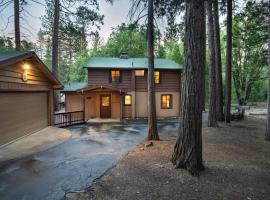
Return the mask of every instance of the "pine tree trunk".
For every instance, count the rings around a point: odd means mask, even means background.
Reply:
[[[59,0],[55,0],[54,3],[54,11],[53,28],[52,47],[52,73],[53,73],[55,77],[60,78],[58,77],[59,63],[59,26],[60,8],[60,4]],[[56,112],[59,108],[59,94],[56,90],[54,93],[54,108]]]
[[[223,91],[222,76],[222,72],[221,53],[220,36],[219,17],[219,11],[218,0],[214,0],[213,4],[214,8],[214,26],[215,46],[215,50],[216,70],[216,76],[217,100],[217,117],[218,121],[224,121],[223,104]]]
[[[211,127],[217,127],[217,112],[216,108],[217,108],[216,104],[217,100],[217,94],[216,96],[217,91],[216,86],[216,70],[215,51],[214,31],[213,12],[213,4],[211,0],[207,2],[207,8],[208,24],[207,22],[208,28],[208,46],[209,66],[209,107],[208,122],[208,126]]]
[[[231,108],[231,89],[232,71],[232,0],[227,0],[227,31],[226,40],[227,44],[226,49],[226,73],[225,96],[225,121],[228,123],[230,123],[231,119],[231,112],[230,114]]]
[[[148,140],[159,140],[158,132],[157,129],[156,108],[155,93],[154,72],[154,27],[153,22],[154,18],[153,13],[153,0],[148,0],[148,42],[147,40],[148,46]]]
[[[20,51],[21,49],[20,32],[20,4],[19,0],[14,0],[14,17],[15,33],[15,47],[16,51]]]
[[[267,115],[267,125],[265,135],[265,139],[266,141],[270,141],[270,1],[268,4],[268,14],[269,18],[268,25],[268,98]]]
[[[172,161],[176,168],[183,168],[188,170],[192,175],[198,175],[199,171],[203,169],[202,156],[202,113],[203,101],[201,100],[203,96],[203,87],[205,63],[205,25],[204,0],[186,0],[185,36],[185,59],[182,89],[182,112],[180,118],[178,137],[174,149],[172,157]]]

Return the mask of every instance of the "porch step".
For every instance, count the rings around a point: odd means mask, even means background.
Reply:
[[[94,119],[90,119],[86,122],[89,123],[96,123],[94,124],[99,123],[119,123],[122,121],[119,119],[114,119],[110,118],[106,119],[102,118],[92,118]]]

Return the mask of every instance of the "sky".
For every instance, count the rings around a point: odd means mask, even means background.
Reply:
[[[106,41],[112,32],[112,28],[117,26],[123,23],[129,23],[128,16],[128,12],[131,6],[131,0],[114,0],[114,3],[112,5],[104,0],[98,0],[100,7],[100,14],[104,14],[104,24],[105,25],[101,26],[100,34],[104,41]],[[44,6],[32,2],[26,7],[26,11],[23,17],[27,20],[21,20],[21,27],[22,37],[32,41],[36,41],[37,37],[37,33],[41,27],[41,22],[40,17],[45,14]],[[13,12],[13,3],[4,9],[0,9],[0,36],[7,36],[14,37]],[[158,21],[159,29],[164,30],[166,26],[165,20],[160,20],[162,21]],[[44,4],[44,0],[34,0],[40,2]],[[223,21],[225,16],[221,16],[221,22]],[[6,28],[6,25],[9,20],[9,24]],[[240,3],[243,0],[239,0]]]
[[[101,28],[100,33],[101,37],[106,41],[112,32],[112,28],[117,26],[124,22],[127,23],[128,21],[128,12],[131,5],[131,0],[116,0],[112,5],[104,0],[99,0],[100,8],[100,14],[104,14],[104,24]],[[40,17],[45,14],[44,6],[35,3],[31,3],[26,7],[26,11],[30,14],[25,13],[24,16],[25,20],[21,20],[21,30],[23,37],[27,38],[27,40],[31,40],[35,41],[37,38],[37,33],[41,26],[41,22]],[[13,22],[13,3],[5,9],[4,10],[0,9],[0,36],[8,36],[13,37],[14,33]],[[44,0],[37,0],[43,3]],[[9,20],[9,24],[6,28],[6,25]]]

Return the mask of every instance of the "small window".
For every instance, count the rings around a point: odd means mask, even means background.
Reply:
[[[156,84],[159,84],[160,82],[160,71],[155,71],[154,74],[154,79]]]
[[[135,76],[144,76],[144,72],[146,71],[142,70],[135,70]]]
[[[111,70],[110,82],[121,82],[121,74],[119,70]]]
[[[131,98],[131,95],[125,95],[124,101],[124,105],[131,105],[131,100],[132,102]]]
[[[172,107],[172,95],[170,94],[163,94],[165,95],[161,95],[161,108],[164,109],[171,109]]]

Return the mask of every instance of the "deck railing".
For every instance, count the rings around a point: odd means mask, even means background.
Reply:
[[[70,126],[71,125],[80,124],[85,122],[84,115],[84,111],[75,111],[71,112],[67,112],[55,113],[54,116],[54,125],[58,127]]]

